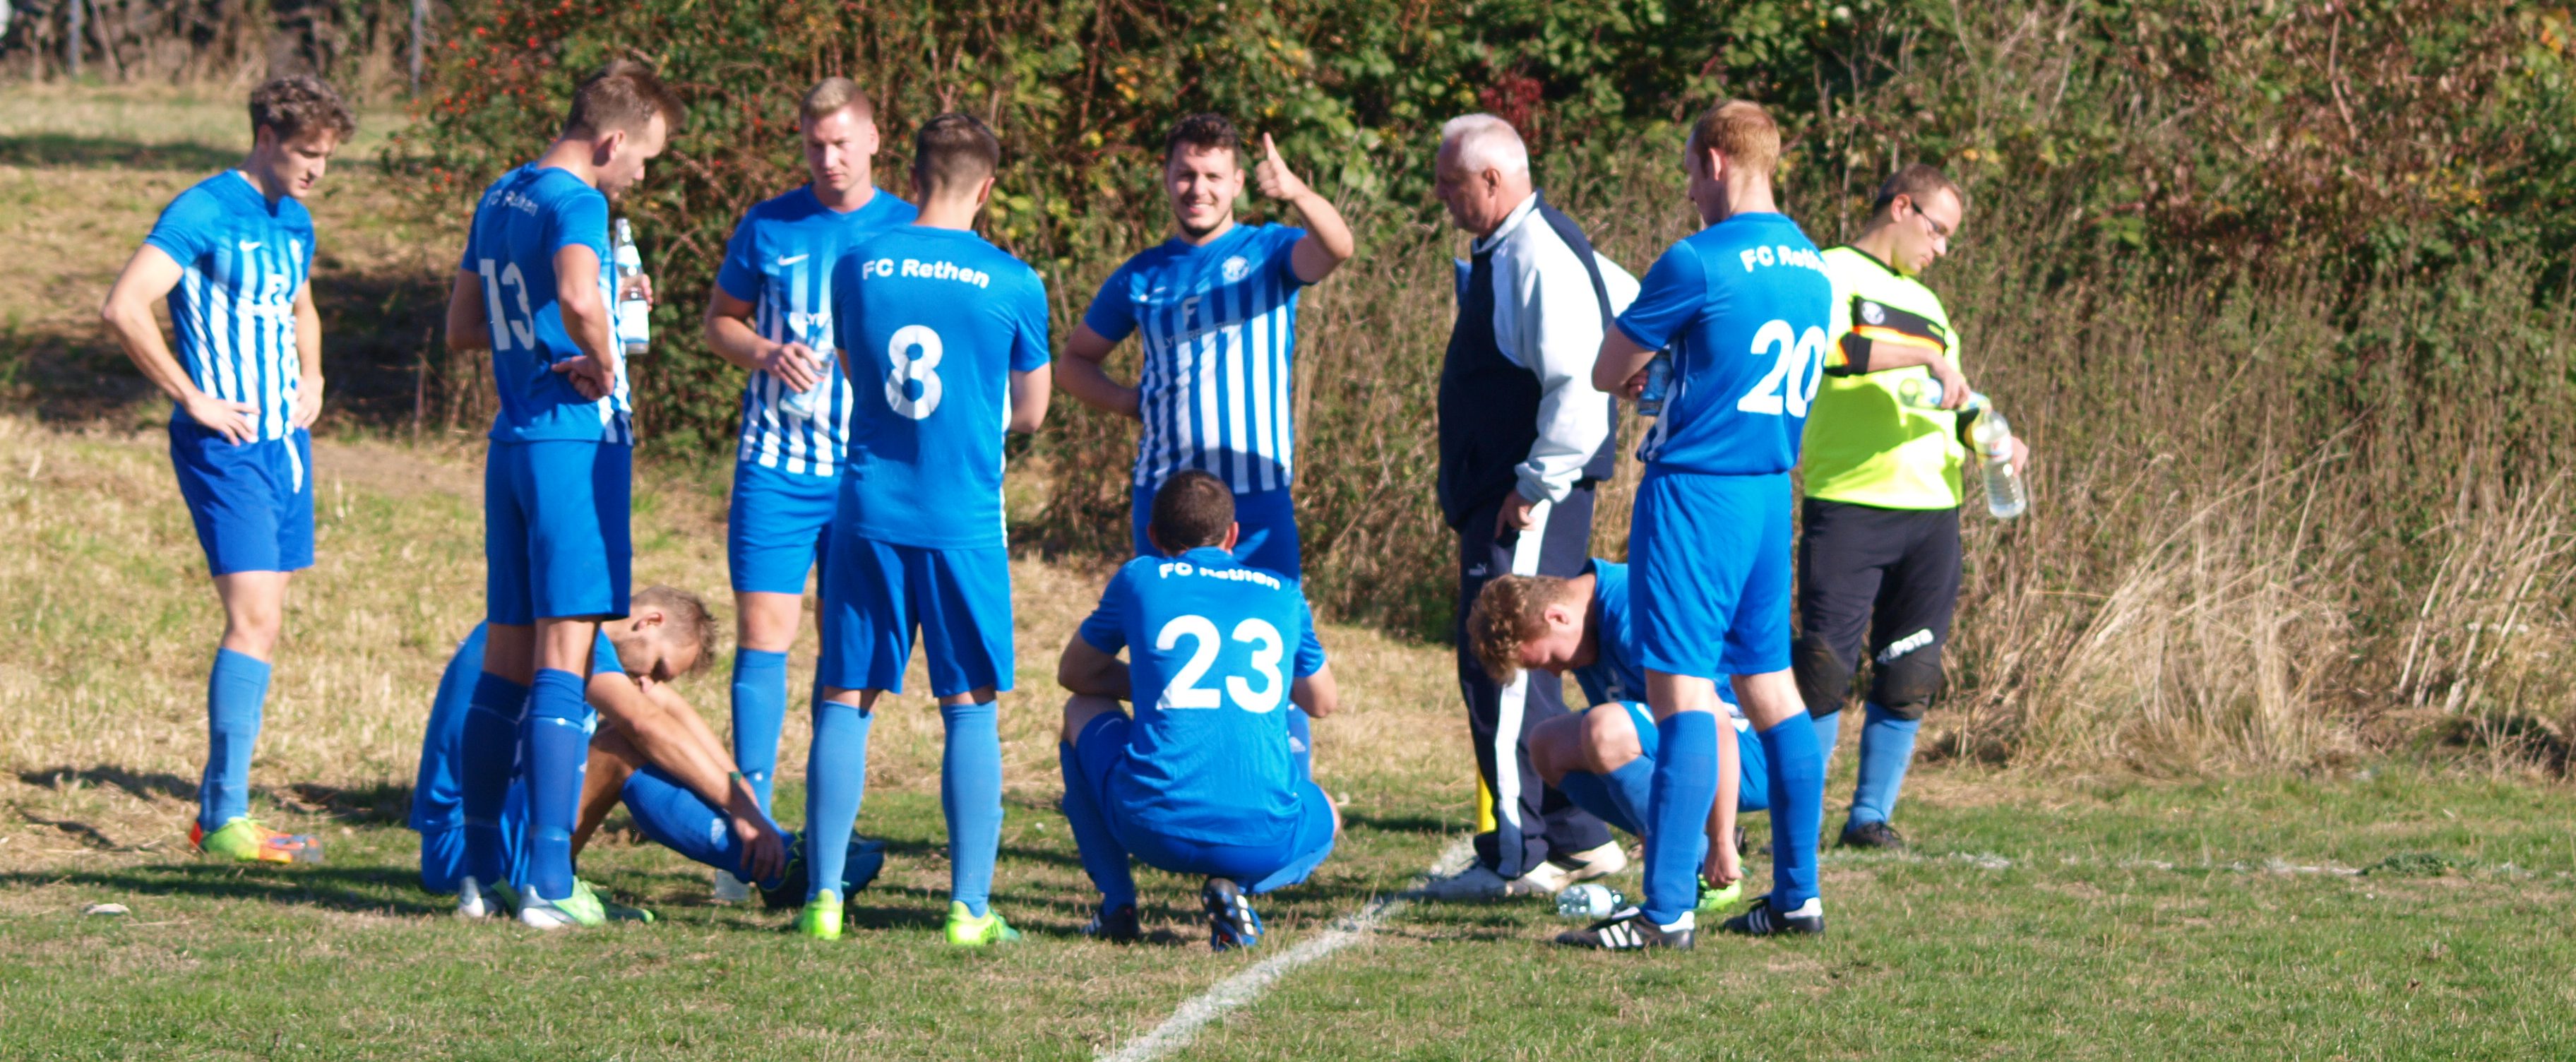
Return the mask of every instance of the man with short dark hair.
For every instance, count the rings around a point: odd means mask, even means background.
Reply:
[[[1262,928],[1248,897],[1302,882],[1330,852],[1339,826],[1338,812],[1300,765],[1285,722],[1291,705],[1320,718],[1337,706],[1337,690],[1297,582],[1246,564],[1232,552],[1239,533],[1229,487],[1207,472],[1187,469],[1166,478],[1153,499],[1148,532],[1162,555],[1132,560],[1117,573],[1060,658],[1059,682],[1074,695],[1065,704],[1058,756],[1066,785],[1063,806],[1087,874],[1103,896],[1085,934],[1124,943],[1140,937],[1131,857],[1170,872],[1205,877],[1201,897],[1215,950],[1253,946]],[[1134,703],[1134,718],[1119,708],[1121,699]]]
[[[808,772],[807,831],[815,842],[813,884],[796,926],[804,935],[835,940],[842,930],[841,849],[830,841],[850,834],[863,801],[867,733],[882,694],[900,693],[914,638],[919,632],[946,736],[940,783],[952,875],[944,937],[951,946],[978,947],[1019,938],[989,902],[1003,812],[996,695],[1010,689],[1014,666],[1009,565],[1003,507],[1004,431],[1032,432],[1041,424],[1051,396],[1048,308],[1043,282],[1032,268],[978,236],[971,227],[995,187],[999,142],[978,119],[951,112],[928,121],[916,135],[912,173],[917,219],[858,240],[835,265],[831,291],[836,345],[855,397],[820,613],[822,651]]]
[[[731,702],[732,752],[768,810],[788,697],[785,657],[797,634],[808,573],[825,557],[852,409],[862,398],[829,354],[837,348],[829,291],[830,271],[846,247],[874,233],[913,221],[914,206],[873,186],[871,160],[879,143],[870,99],[849,78],[829,77],[813,85],[800,104],[798,125],[809,179],[805,185],[751,207],[726,247],[704,320],[709,349],[750,372],[743,394],[740,438],[728,507],[727,558],[738,614]],[[719,877],[718,894],[739,897],[744,883]]]
[[[313,222],[302,201],[315,190],[332,154],[355,130],[354,118],[337,93],[320,79],[300,75],[265,82],[248,99],[255,143],[241,165],[190,186],[167,206],[108,294],[100,314],[126,353],[174,405],[168,428],[172,463],[227,619],[207,684],[208,752],[190,844],[205,855],[237,861],[316,862],[322,857],[317,839],[272,831],[250,817],[248,777],[292,573],[312,566],[314,535],[310,429],[322,407],[321,325],[308,282],[316,245]],[[150,304],[167,298],[177,349],[165,341]]]
[[[1467,708],[1485,807],[1495,828],[1476,837],[1477,860],[1462,872],[1429,884],[1428,895],[1451,900],[1550,894],[1573,882],[1618,872],[1628,860],[1605,826],[1539,776],[1525,744],[1536,726],[1567,714],[1557,676],[1520,670],[1500,681],[1472,653],[1464,621],[1486,580],[1507,575],[1572,576],[1588,557],[1595,485],[1613,473],[1615,399],[1592,386],[1589,370],[1608,323],[1636,294],[1635,278],[1595,252],[1580,227],[1545,201],[1532,182],[1526,146],[1511,125],[1492,115],[1472,113],[1444,124],[1434,186],[1455,225],[1474,237],[1458,288],[1459,311],[1444,358],[1438,396],[1439,502],[1460,543],[1457,672]]]
[[[484,477],[489,645],[465,725],[463,792],[471,872],[460,886],[460,913],[500,909],[482,894],[506,874],[498,816],[517,762],[527,782],[530,810],[528,875],[517,883],[519,921],[543,928],[601,925],[606,911],[572,874],[571,843],[593,715],[582,693],[599,622],[627,614],[632,435],[624,360],[613,330],[614,278],[609,262],[609,201],[639,180],[683,117],[678,99],[642,63],[616,59],[577,86],[562,133],[536,160],[500,177],[481,196],[450,294],[447,343],[456,352],[489,349],[500,399]]]
[[[1916,163],[1893,174],[1880,189],[1869,221],[1853,242],[1821,252],[1833,290],[1828,366],[1804,432],[1802,534],[1798,557],[1799,636],[1795,651],[1796,681],[1828,764],[1839,735],[1841,713],[1865,651],[1873,669],[1859,748],[1858,779],[1839,843],[1850,847],[1901,848],[1904,840],[1890,822],[1923,714],[1937,689],[1961,576],[1959,513],[1977,412],[1919,408],[1898,400],[1899,387],[1911,380],[1938,379],[1945,392],[1965,392],[1958,338],[1939,299],[1915,278],[1947,252],[1964,221],[1964,196],[1939,169]],[[1924,366],[1872,372],[1899,352],[1932,359]],[[2016,436],[2012,460],[2017,468],[2028,459],[2027,447]]]

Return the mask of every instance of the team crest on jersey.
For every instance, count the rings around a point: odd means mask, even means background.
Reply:
[[[1886,314],[1884,308],[1879,304],[1873,301],[1862,301],[1860,308],[1861,316],[1865,322],[1874,325],[1885,323]]]
[[[1243,256],[1237,255],[1229,258],[1222,263],[1221,270],[1223,278],[1227,283],[1240,282],[1249,275],[1249,263]]]

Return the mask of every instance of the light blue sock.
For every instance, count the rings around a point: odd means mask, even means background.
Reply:
[[[201,780],[199,825],[208,832],[221,828],[228,820],[248,814],[248,774],[253,751],[262,722],[264,701],[271,675],[271,665],[246,654],[219,647],[210,672],[207,697],[209,753]]]
[[[1003,817],[1001,759],[995,702],[941,706],[945,733],[941,785],[942,808],[948,829],[952,901],[964,903],[973,917],[986,915]]]
[[[586,701],[581,677],[570,671],[550,668],[539,670],[531,687],[523,734],[529,810],[527,887],[540,899],[562,899],[571,896],[575,879],[570,840],[578,819],[579,803],[594,717]]]
[[[740,875],[745,847],[731,827],[731,814],[710,804],[656,766],[647,766],[630,774],[621,791],[621,799],[639,829],[651,839],[695,861],[729,873]],[[773,889],[780,883],[774,879],[761,884]],[[780,833],[774,823],[768,823],[764,822],[773,833]]]
[[[837,891],[844,876],[848,843],[863,802],[868,739],[874,716],[853,705],[817,698],[813,703],[813,731],[808,763],[805,832],[810,881],[807,899],[810,903],[825,887]]]
[[[1795,716],[1756,735],[1762,745],[1770,782],[1773,873],[1772,905],[1779,911],[1786,912],[1817,896],[1817,849],[1821,824],[1824,774],[1813,725]]]
[[[1915,749],[1920,720],[1898,718],[1876,703],[1866,705],[1866,722],[1859,744],[1859,772],[1848,823],[1889,822]]]
[[[458,759],[459,797],[465,824],[466,871],[487,887],[511,882],[517,847],[504,832],[504,813],[518,768],[521,723],[529,697],[529,687],[486,671],[477,676],[463,725]]]
[[[764,814],[772,808],[773,780],[784,723],[786,700],[786,653],[738,647],[735,657],[731,688],[731,751],[738,767],[754,791]]]
[[[1841,710],[1832,713],[1811,716],[1816,742],[1819,748],[1819,758],[1825,770],[1830,771],[1830,766],[1838,745]]]
[[[1698,871],[1706,853],[1705,827],[1717,792],[1717,717],[1709,712],[1684,711],[1658,721],[1659,752],[1651,772],[1651,791],[1646,821],[1643,913],[1658,925],[1671,925],[1696,906]]]
[[[1136,903],[1136,891],[1129,854],[1113,835],[1087,781],[1082,775],[1073,745],[1059,742],[1059,760],[1065,787],[1061,804],[1087,875],[1102,895],[1101,908],[1104,912]]]
[[[1292,706],[1287,710],[1286,721],[1292,754],[1296,765],[1295,777],[1312,781],[1312,746],[1311,719],[1302,709]]]

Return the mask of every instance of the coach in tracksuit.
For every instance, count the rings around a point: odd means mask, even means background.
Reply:
[[[1614,459],[1614,400],[1590,383],[1590,369],[1609,319],[1637,293],[1636,279],[1596,254],[1582,231],[1533,190],[1525,145],[1508,122],[1480,113],[1447,122],[1437,162],[1437,190],[1456,225],[1476,236],[1458,288],[1459,313],[1446,351],[1438,399],[1440,458],[1437,489],[1445,520],[1460,535],[1459,674],[1494,830],[1476,838],[1477,864],[1429,889],[1439,899],[1467,899],[1552,893],[1568,883],[1615,872],[1627,861],[1605,825],[1547,786],[1527,761],[1524,738],[1540,722],[1566,713],[1556,679],[1524,670],[1508,684],[1494,683],[1467,647],[1464,619],[1484,582],[1500,574],[1571,576],[1587,561],[1596,483],[1610,477]]]

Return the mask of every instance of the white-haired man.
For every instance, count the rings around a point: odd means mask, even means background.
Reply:
[[[1614,463],[1614,400],[1591,383],[1591,367],[1608,323],[1636,295],[1638,282],[1614,262],[1598,255],[1579,226],[1545,202],[1532,183],[1526,146],[1510,124],[1490,114],[1471,114],[1445,123],[1436,163],[1436,191],[1457,227],[1473,235],[1469,260],[1459,264],[1457,317],[1445,357],[1438,398],[1440,460],[1437,490],[1445,519],[1460,536],[1458,672],[1494,830],[1477,837],[1477,864],[1432,886],[1430,894],[1449,900],[1552,893],[1568,883],[1617,871],[1627,860],[1605,825],[1544,782],[1529,761],[1524,741],[1533,726],[1566,713],[1556,676],[1527,671],[1498,684],[1471,653],[1464,621],[1486,581],[1505,574],[1571,577],[1587,562],[1596,483],[1609,477]]]

